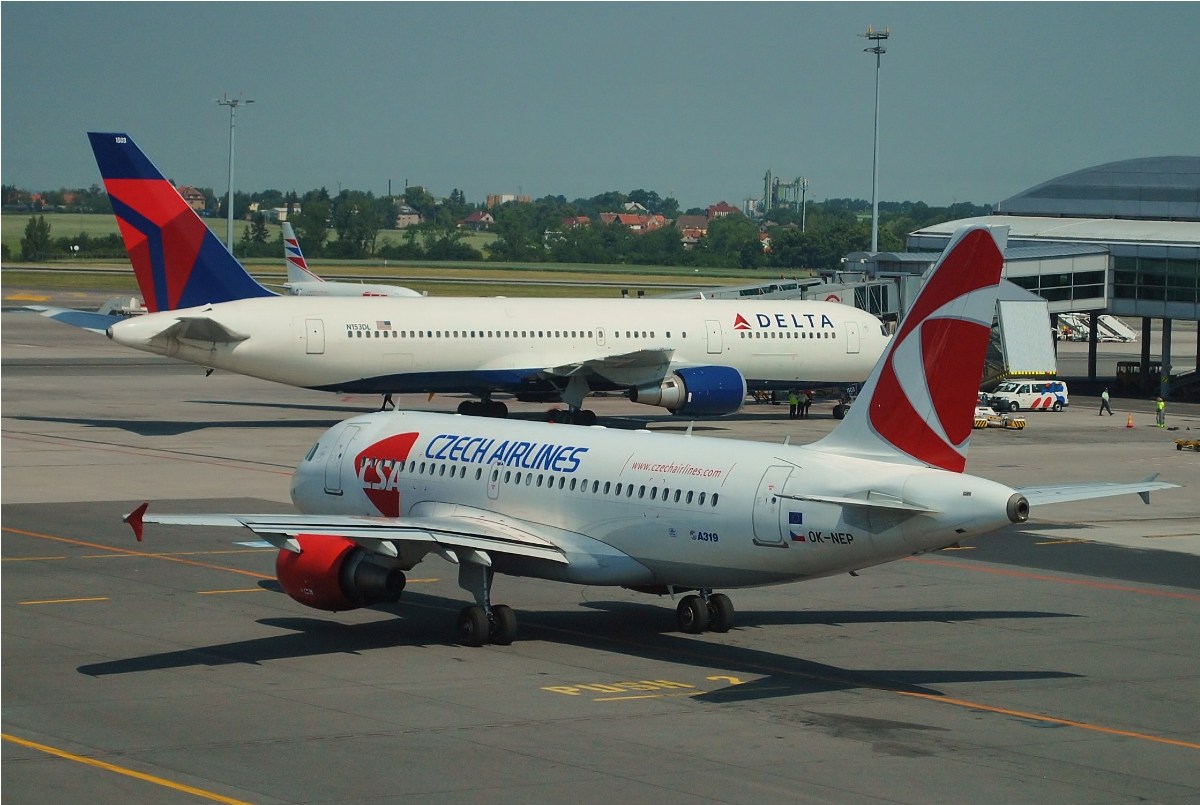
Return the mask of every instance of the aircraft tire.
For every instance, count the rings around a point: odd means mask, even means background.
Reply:
[[[846,407],[842,404],[838,403],[833,409],[833,414],[834,418],[840,420],[844,419],[846,412]]]
[[[586,426],[591,426],[596,425],[597,417],[594,411],[581,409],[579,412],[578,424]]]
[[[471,400],[465,400],[460,402],[457,408],[457,413],[466,416],[475,415],[475,409],[477,404]]]
[[[490,639],[493,644],[506,646],[511,644],[515,638],[517,631],[517,620],[515,612],[507,605],[496,605],[491,607],[490,630]]]
[[[728,632],[733,624],[735,613],[731,600],[724,594],[718,593],[709,596],[707,603],[708,617],[708,627],[710,631],[721,633]]]
[[[486,406],[486,415],[489,417],[503,419],[508,417],[508,408],[503,402],[489,402]]]
[[[677,608],[677,619],[681,630],[686,633],[693,634],[703,633],[708,625],[708,608],[704,601],[697,595],[687,595],[680,602]]]
[[[464,608],[460,611],[457,622],[457,629],[460,642],[464,645],[474,647],[482,646],[488,638],[490,633],[489,617],[483,607],[477,605],[473,605]]]

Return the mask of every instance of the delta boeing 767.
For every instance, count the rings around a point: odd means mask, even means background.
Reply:
[[[748,389],[784,389],[799,385],[845,384],[863,381],[889,341],[883,324],[871,314],[848,305],[819,301],[752,301],[652,299],[423,298],[278,296],[261,286],[244,269],[125,133],[90,133],[90,138],[148,313],[128,320],[46,307],[43,315],[105,333],[116,343],[200,365],[299,387],[342,393],[471,393],[482,400],[464,402],[459,412],[504,417],[507,408],[490,395],[503,391],[524,400],[567,403],[560,420],[591,424],[595,415],[581,407],[593,391],[622,391],[635,401],[687,416],[732,414],[741,407]]]

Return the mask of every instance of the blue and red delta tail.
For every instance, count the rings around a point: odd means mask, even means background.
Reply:
[[[966,227],[956,231],[846,417],[830,434],[812,445],[813,449],[904,463],[924,464],[955,472],[965,469],[967,444],[973,428],[973,413],[982,376],[997,296],[1008,229],[1003,227]]]
[[[275,295],[254,280],[187,203],[126,134],[88,132],[89,138],[146,307],[150,311],[171,310],[239,299]]]

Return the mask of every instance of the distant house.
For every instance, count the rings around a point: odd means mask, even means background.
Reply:
[[[527,195],[506,194],[489,194],[486,198],[486,208],[491,209],[502,204],[511,202],[522,203],[531,203],[531,197]]]
[[[458,223],[460,227],[469,229],[477,232],[488,231],[495,222],[493,216],[489,213],[485,211],[474,211]]]
[[[182,185],[177,188],[179,193],[187,204],[194,210],[198,212],[203,212],[206,208],[207,202],[204,194],[193,187]]]
[[[565,230],[591,225],[591,220],[586,216],[572,216],[563,219],[563,223],[562,228]]]
[[[709,206],[706,210],[706,215],[709,220],[725,217],[731,214],[740,213],[739,209],[723,201],[717,204]]]
[[[607,225],[615,223],[622,225],[637,233],[643,233],[663,227],[667,224],[667,219],[661,215],[645,215],[607,212],[600,214],[601,222]]]
[[[421,223],[421,217],[417,210],[406,204],[398,205],[395,225],[397,229],[404,229]]]

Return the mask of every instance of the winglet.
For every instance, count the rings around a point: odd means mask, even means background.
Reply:
[[[1150,490],[1138,491],[1139,496],[1142,500],[1144,504],[1149,505],[1150,503]],[[1140,483],[1149,483],[1155,481],[1158,477],[1160,473],[1152,473],[1142,480]]]
[[[149,503],[145,502],[131,512],[123,517],[123,522],[128,523],[132,528],[138,542],[141,542],[143,537],[143,517],[147,510]]]

